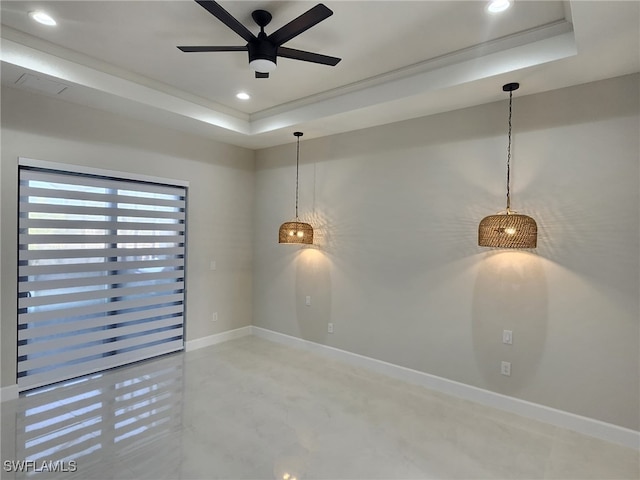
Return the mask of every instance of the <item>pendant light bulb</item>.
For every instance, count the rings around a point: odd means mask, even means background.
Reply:
[[[294,136],[297,138],[296,159],[296,186],[295,209],[295,221],[286,222],[281,225],[279,231],[279,243],[292,244],[313,244],[313,229],[311,225],[299,220],[298,211],[299,161],[300,137],[304,134],[301,132],[294,132]]]

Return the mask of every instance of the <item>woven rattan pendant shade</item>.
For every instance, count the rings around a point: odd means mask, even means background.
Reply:
[[[302,222],[293,221],[291,222],[286,222],[281,225],[279,231],[279,243],[292,244],[313,244],[313,229],[310,224]]]
[[[487,216],[481,220],[478,230],[478,245],[485,247],[510,248],[537,248],[537,224],[532,217],[510,211],[510,175],[512,112],[512,92],[520,87],[518,83],[510,83],[503,86],[503,91],[509,91],[509,121],[507,167],[507,207],[503,213]]]
[[[478,232],[478,245],[485,247],[516,248],[536,248],[537,244],[537,225],[534,219],[530,216],[508,212],[503,214],[491,215],[486,217],[480,222]]]
[[[295,220],[283,223],[279,229],[279,238],[278,242],[282,244],[313,244],[313,227],[309,224],[300,221],[298,217],[298,187],[299,165],[299,153],[300,137],[304,134],[301,132],[293,132],[297,139],[296,164],[296,187]]]

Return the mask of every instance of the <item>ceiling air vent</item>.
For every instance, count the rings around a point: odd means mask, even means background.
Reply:
[[[15,84],[31,90],[52,95],[56,95],[61,93],[69,87],[69,86],[46,78],[33,75],[29,73],[24,73],[15,83]]]

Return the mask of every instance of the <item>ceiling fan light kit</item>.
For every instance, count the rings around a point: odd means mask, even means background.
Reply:
[[[532,217],[511,211],[510,206],[510,172],[512,117],[512,100],[513,92],[519,88],[519,83],[508,83],[503,86],[503,91],[509,92],[509,121],[507,167],[507,203],[506,210],[498,214],[485,217],[479,224],[478,233],[478,245],[485,247],[510,248],[537,248],[537,224]]]
[[[275,59],[271,60],[262,58],[256,58],[249,62],[249,66],[256,72],[263,73],[269,73],[275,70],[277,65]]]
[[[248,51],[249,65],[255,72],[256,78],[268,78],[270,73],[276,69],[278,56],[280,57],[320,64],[334,66],[342,59],[305,51],[284,47],[283,44],[324,20],[334,13],[322,3],[317,5],[269,35],[265,34],[264,27],[270,23],[272,16],[267,10],[256,10],[252,12],[252,18],[260,28],[260,32],[256,36],[214,0],[196,0],[197,3],[245,40],[247,44],[243,46],[182,46],[176,47],[185,53],[204,52],[215,52]]]

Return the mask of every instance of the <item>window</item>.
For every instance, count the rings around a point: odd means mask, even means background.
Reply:
[[[184,344],[186,216],[186,186],[167,185],[149,181],[130,180],[103,175],[63,171],[42,167],[43,162],[22,160],[19,172],[18,333],[18,388],[23,390],[182,349]]]

